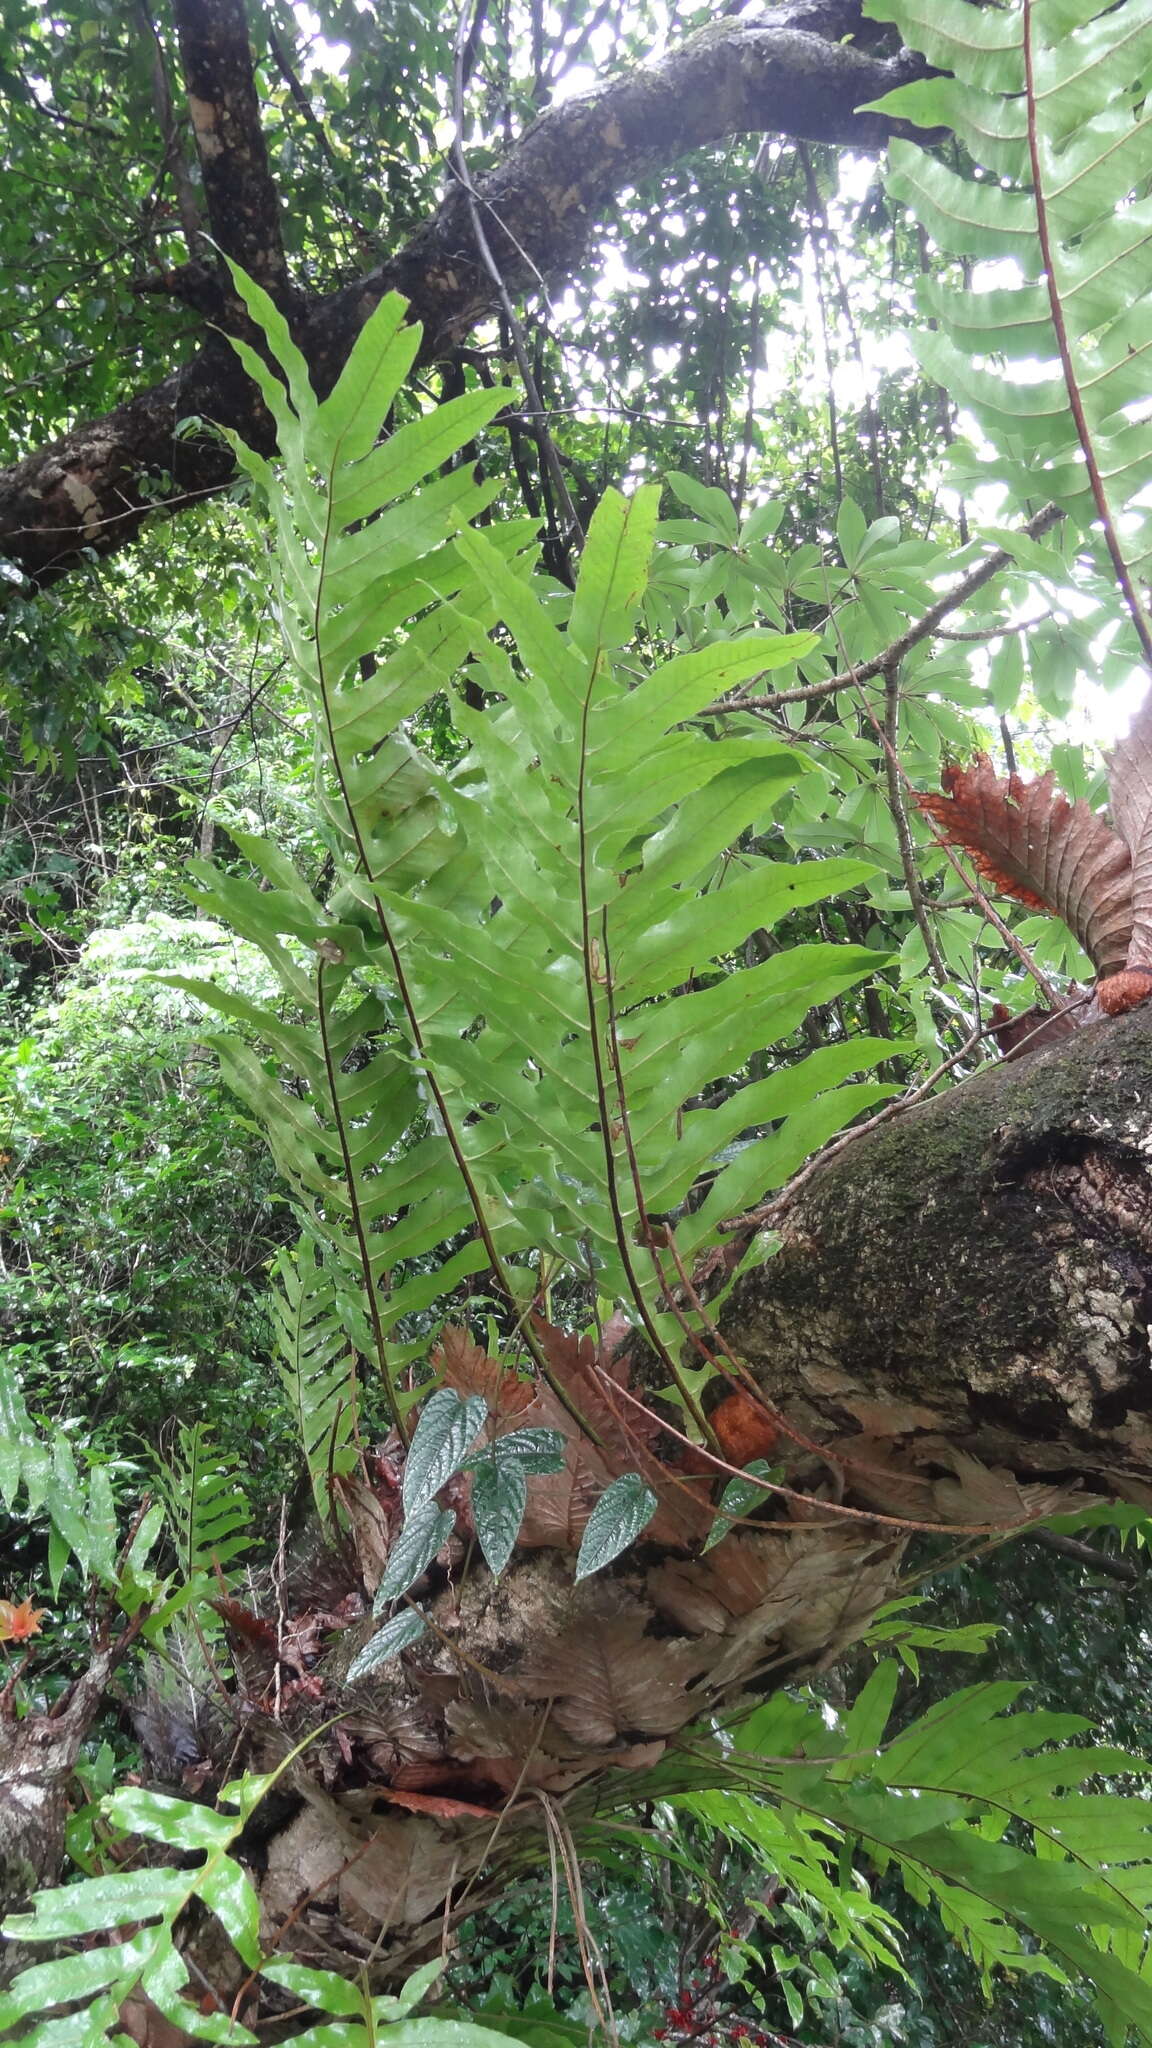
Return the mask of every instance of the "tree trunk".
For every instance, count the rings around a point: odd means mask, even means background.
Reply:
[[[992,1068],[852,1146],[818,1177],[791,1214],[779,1255],[738,1282],[724,1316],[726,1336],[751,1364],[763,1388],[805,1434],[842,1443],[855,1432],[896,1439],[909,1466],[932,1464],[931,1437],[1028,1482],[1037,1478],[1152,1502],[1152,1382],[1148,1327],[1152,1273],[1152,1013],[1146,1005],[1122,1019],[1100,1022],[1025,1060]],[[873,1480],[851,1467],[850,1495],[880,1503]],[[941,1509],[950,1497],[950,1482],[932,1490]]]
[[[516,295],[575,275],[618,193],[691,152],[739,133],[778,133],[875,152],[908,124],[859,109],[925,68],[905,51],[887,59],[871,52],[890,33],[862,19],[858,0],[788,0],[761,22],[718,18],[666,54],[544,111],[477,187],[493,255],[506,290]],[[236,301],[221,274],[198,261],[139,282],[138,288],[190,303],[212,326],[203,345],[184,367],[7,470],[0,470],[0,554],[36,586],[47,586],[81,564],[129,545],[150,515],[187,510],[223,488],[236,471],[231,451],[218,437],[176,432],[180,422],[203,418],[266,450],[272,446],[271,424],[256,391],[215,329],[238,327]],[[500,293],[476,246],[467,196],[453,180],[437,212],[376,270],[323,297],[287,284],[278,225],[280,202],[268,170],[240,0],[183,0],[178,10],[190,105],[215,245],[277,291],[321,392],[332,387],[364,322],[385,292],[400,291],[423,326],[422,361],[440,358],[499,307]]]

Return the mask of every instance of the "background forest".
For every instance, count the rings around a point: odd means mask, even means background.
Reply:
[[[32,2044],[213,2041],[482,2048],[481,2033],[544,2048],[602,2040],[931,2048],[1151,2041],[1149,1722],[1146,1130],[1101,1164],[1084,1133],[1118,1129],[1100,1073],[1146,1086],[1152,737],[1137,716],[1147,683],[1152,3],[1042,0],[705,7],[467,0],[458,18],[415,3],[7,0],[0,14],[0,465],[0,1655],[0,2039]],[[1061,1271],[970,1250],[994,1225],[950,1154],[917,1152],[918,1113],[968,1088],[1015,1144]],[[867,1396],[826,1363],[839,1286],[879,1341]],[[817,1158],[844,1171],[848,1277],[812,1224]],[[927,1335],[887,1277],[900,1261],[957,1298]],[[901,1210],[859,1169],[876,1156],[911,1190]],[[796,1262],[826,1248],[817,1315]]]

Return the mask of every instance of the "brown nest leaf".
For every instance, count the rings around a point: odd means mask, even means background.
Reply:
[[[969,768],[947,766],[941,774],[945,795],[917,794],[918,807],[934,822],[949,843],[967,852],[981,877],[995,890],[1034,908],[1055,914],[1069,926],[1102,977],[1117,973],[1126,963],[1133,927],[1133,875],[1129,846],[1081,801],[1072,804],[1056,790],[1051,772],[1028,784],[1018,776],[998,777],[987,754],[979,753]]]
[[[989,1027],[1005,1059],[1021,1058],[1075,1034],[1084,1022],[1084,993],[1074,983],[1067,1003],[1056,1009],[1035,1005],[1014,1015],[1004,1004],[996,1003],[989,1014]]]
[[[442,1372],[444,1383],[462,1396],[474,1395],[485,1399],[493,1418],[511,1428],[519,1425],[525,1410],[533,1403],[535,1388],[531,1381],[519,1379],[502,1361],[492,1358],[459,1326],[447,1325],[442,1332],[441,1343],[431,1352],[431,1363]]]
[[[699,1710],[700,1701],[687,1691],[688,1683],[704,1669],[709,1655],[695,1644],[646,1637],[643,1616],[610,1618],[590,1615],[563,1632],[554,1647],[518,1678],[519,1689],[529,1698],[553,1698],[553,1717],[563,1730],[584,1746],[605,1749],[622,1737],[672,1734]]]
[[[1130,850],[1132,863],[1131,884],[1132,931],[1126,962],[1119,963],[1129,967],[1152,966],[1152,691],[1148,692],[1127,733],[1108,757],[1109,791],[1113,818],[1117,829]]]
[[[1073,1489],[1055,1482],[1021,1483],[1011,1471],[987,1466],[969,1454],[951,1445],[937,1449],[933,1462],[951,1467],[954,1478],[936,1478],[933,1489],[938,1519],[956,1523],[992,1524],[1005,1527],[1071,1510],[1084,1501]]]

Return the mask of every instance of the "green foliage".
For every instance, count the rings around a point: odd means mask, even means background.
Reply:
[[[247,1549],[250,1508],[232,1461],[222,1459],[203,1423],[179,1426],[161,1467],[161,1483],[180,1574],[187,1583],[201,1575],[218,1574],[218,1583],[226,1583],[225,1568]]]
[[[829,1830],[841,1856],[857,1848],[882,1872],[891,1863],[914,1898],[932,1898],[951,1934],[978,1964],[987,1989],[995,1969],[1081,1976],[1093,1983],[1111,2040],[1152,2039],[1152,1974],[1146,1952],[1147,1913],[1152,1879],[1152,1821],[1146,1801],[1096,1789],[1100,1782],[1150,1767],[1125,1752],[1076,1744],[1088,1725],[1080,1715],[1015,1710],[1019,1686],[1001,1681],[957,1691],[885,1741],[899,1667],[881,1662],[846,1716],[831,1734],[820,1711],[780,1694],[755,1712],[735,1735],[735,1762],[749,1764],[760,1798],[723,1790],[688,1795],[689,1809],[754,1841],[785,1879],[790,1872],[831,1911],[852,1914],[851,1888],[818,1886],[811,1862],[830,1871]],[[784,1762],[797,1754],[831,1761]]]
[[[651,1520],[658,1506],[657,1494],[635,1473],[624,1473],[606,1488],[595,1503],[582,1537],[575,1572],[577,1581],[602,1569],[634,1542]]]
[[[0,1358],[0,1505],[11,1513],[19,1501],[24,1518],[45,1514],[49,1523],[49,1570],[53,1591],[58,1593],[65,1564],[74,1555],[84,1575],[108,1587],[117,1583],[117,1528],[114,1495],[107,1465],[95,1463],[85,1475],[79,1471],[69,1438],[59,1429],[47,1435],[35,1426],[25,1405],[20,1387],[11,1366]]]
[[[203,1859],[193,1868],[145,1868],[89,1878],[63,1889],[38,1894],[29,1913],[8,1919],[7,1932],[24,1940],[66,1945],[65,1953],[23,1972],[9,1992],[0,1994],[0,2029],[23,2023],[20,2038],[27,2048],[65,2048],[66,2043],[125,2039],[116,2029],[122,2004],[141,1982],[164,2017],[194,2040],[254,2045],[259,2037],[224,2012],[203,2012],[183,1996],[185,1973],[175,1936],[176,1924],[196,1900],[217,1918],[243,1964],[302,2003],[339,2018],[338,2029],[321,2023],[292,2035],[306,2048],[370,2048],[384,2027],[397,2048],[485,2048],[494,2035],[464,2022],[409,2017],[444,1968],[439,1961],[424,1965],[395,1996],[372,1996],[337,1973],[268,1958],[261,1951],[258,1897],[232,1849],[246,1822],[276,1779],[249,1777],[225,1789],[224,1800],[237,1811],[220,1814],[186,1800],[124,1788],[102,1802],[116,1828]],[[57,2011],[66,2005],[83,2008],[69,2017]],[[112,1937],[93,1946],[94,1934]]]
[[[527,1475],[559,1471],[564,1465],[564,1446],[561,1432],[545,1428],[526,1428],[507,1432],[465,1461],[464,1470],[471,1474],[471,1507],[479,1542],[490,1570],[498,1576],[508,1561],[520,1530],[527,1502]]]
[[[294,1253],[280,1251],[275,1269],[281,1286],[270,1291],[281,1363],[281,1380],[292,1418],[297,1442],[304,1455],[317,1510],[323,1520],[329,1513],[332,1476],[349,1471],[355,1461],[354,1436],[358,1413],[357,1348],[351,1332],[358,1334],[362,1351],[370,1347],[360,1297],[340,1285],[340,1272],[321,1244],[305,1231]]]
[[[103,1455],[139,1457],[142,1436],[155,1444],[177,1403],[195,1404],[214,1426],[223,1448],[243,1443],[250,1468],[254,1432],[273,1464],[286,1436],[274,1392],[260,1385],[271,1340],[264,1297],[264,1266],[290,1223],[263,1147],[238,1121],[231,1098],[201,1044],[202,1006],[155,986],[157,968],[186,962],[236,988],[262,992],[268,986],[262,960],[215,925],[156,912],[95,931],[51,1002],[27,1017],[17,1042],[0,1059],[0,1125],[3,1154],[0,1295],[9,1359],[19,1368],[28,1400],[77,1430],[82,1416]]]
[[[397,1325],[487,1263],[514,1297],[536,1290],[517,1258],[541,1254],[606,1295],[637,1301],[651,1330],[679,1339],[649,1217],[675,1218],[703,1174],[716,1174],[705,1200],[679,1218],[675,1255],[689,1262],[718,1239],[721,1220],[785,1177],[814,1144],[889,1090],[881,1083],[823,1092],[891,1052],[888,1041],[861,1040],[753,1083],[748,1059],[884,962],[868,947],[795,945],[735,975],[723,973],[752,931],[867,879],[862,861],[782,862],[728,851],[806,771],[794,749],[760,737],[723,741],[681,727],[733,683],[798,662],[816,646],[813,634],[745,633],[655,664],[638,682],[624,653],[644,594],[656,514],[656,492],[608,498],[593,522],[565,632],[547,584],[533,588],[519,524],[464,530],[491,494],[460,467],[400,498],[499,406],[500,392],[468,393],[375,445],[376,426],[417,346],[394,299],[377,309],[331,396],[318,404],[280,317],[252,284],[238,280],[284,371],[286,389],[250,351],[241,351],[276,417],[285,474],[241,449],[272,510],[279,620],[312,707],[337,886],[325,907],[269,841],[237,840],[266,886],[200,867],[199,901],[263,949],[298,1020],[183,976],[178,984],[265,1036],[294,1085],[290,1094],[240,1037],[219,1041],[224,1071],[265,1125],[277,1162],[339,1271],[361,1273],[376,1362],[392,1375],[420,1346],[396,1341]],[[456,714],[470,751],[446,774],[413,751],[401,723],[470,656],[495,703]],[[700,1107],[717,1076],[747,1077],[718,1107]],[[309,1432],[314,1485],[323,1430]]]
[[[1136,583],[1152,542],[1144,496],[1152,448],[1152,426],[1141,416],[1148,389],[1149,288],[1146,263],[1152,130],[1143,81],[1151,46],[1146,1],[1067,0],[1038,7],[1032,0],[990,11],[965,0],[868,0],[866,13],[897,23],[905,40],[950,74],[900,88],[881,104],[923,126],[950,126],[979,170],[974,179],[905,141],[891,144],[888,189],[912,209],[945,253],[1006,264],[1012,279],[981,290],[931,277],[920,286],[925,320],[914,338],[919,361],[972,414],[996,452],[987,474],[1008,486],[1020,504],[1043,494],[1061,506],[1083,531],[1102,520],[1109,555],[1134,612],[1122,639],[1125,653],[1152,649]]]
[[[882,1096],[914,1030],[918,1050],[955,1049],[980,996],[1019,1002],[1022,983],[911,817],[942,973],[911,900],[877,725],[890,717],[882,679],[817,703],[711,715],[733,687],[816,685],[874,657],[977,557],[906,533],[929,530],[936,411],[899,369],[860,406],[791,374],[806,353],[783,274],[834,181],[819,152],[731,149],[627,197],[611,236],[619,287],[589,272],[554,334],[531,334],[585,516],[604,485],[663,474],[685,515],[655,521],[655,493],[608,499],[592,527],[576,600],[531,568],[536,518],[467,528],[507,508],[502,482],[477,485],[473,438],[511,394],[471,390],[434,411],[403,380],[412,336],[384,310],[323,407],[274,334],[289,390],[251,356],[279,423],[284,474],[254,462],[280,536],[278,607],[319,738],[322,814],[316,830],[303,796],[295,687],[279,701],[280,760],[292,763],[269,797],[263,757],[215,788],[216,729],[194,723],[176,761],[180,832],[200,821],[200,799],[238,828],[239,861],[201,868],[202,901],[256,946],[241,971],[207,926],[127,936],[131,974],[160,967],[222,1012],[234,1028],[217,1041],[223,1070],[268,1131],[302,1230],[297,1251],[280,1251],[273,1184],[214,1072],[193,1050],[200,1008],[130,987],[105,934],[7,1066],[3,1313],[28,1398],[0,1365],[9,1506],[49,1525],[56,1584],[71,1551],[107,1585],[125,1420],[154,1440],[173,1406],[198,1416],[169,1438],[173,1530],[187,1579],[174,1605],[243,1532],[239,1468],[249,1496],[279,1486],[283,1430],[260,1291],[271,1254],[281,1389],[326,1518],[387,1377],[403,1422],[411,1369],[447,1296],[553,1287],[574,1320],[596,1296],[641,1302],[659,1340],[679,1349],[664,1231],[688,1264],[719,1242],[718,1224]],[[886,1739],[892,1673],[880,1672],[833,1733],[818,1710],[774,1701],[665,1834],[670,1857],[712,1904],[707,1856],[692,1857],[688,1826],[781,1877],[784,1898],[759,1908],[766,1968],[753,1979],[753,1936],[726,1943],[733,1976],[808,2041],[898,2039],[908,2017],[864,2021],[860,1980],[891,1983],[900,1932],[857,1866],[865,1859],[938,1908],[985,1980],[1029,1978],[1042,2003],[1010,2009],[1068,2039],[1068,1974],[1100,1984],[1113,2038],[1147,2038],[1147,1845],[1138,1804],[1108,1789],[1132,1768],[1115,1752],[1050,1748],[1079,1741],[1069,1720],[1000,1713],[1002,1690],[967,1693]],[[934,81],[903,112],[952,122],[984,175],[963,178],[905,145],[890,188],[914,206],[941,249],[1018,266],[965,294],[928,279],[917,340],[931,372],[964,401],[996,452],[958,452],[953,474],[1008,485],[1018,503],[1054,495],[1083,529],[1094,518],[1039,254],[1026,125],[1041,163],[1066,356],[1079,384],[1112,515],[1136,568],[1147,544],[1145,7],[1033,5],[1039,91],[1023,91],[1020,11],[898,0],[900,30],[960,81]],[[3,342],[9,378],[35,392],[19,430],[41,438],[119,396],[124,349],[144,375],[168,361],[172,309],[129,289],[132,272],[174,253],[154,174],[162,153],[138,36],[90,2],[8,12],[0,57],[14,195],[0,233],[24,331]],[[403,3],[380,14],[338,0],[323,19],[348,61],[309,65],[303,23],[277,15],[276,35],[308,83],[303,110],[257,9],[253,29],[273,169],[292,185],[286,239],[302,276],[342,281],[394,243],[433,193],[446,24]],[[249,559],[220,572],[231,513],[116,586],[117,622],[50,597],[10,609],[0,703],[25,761],[65,761],[111,705],[133,746],[172,744],[171,708],[136,673],[169,587],[190,592],[188,636],[205,653],[256,636],[263,574]],[[203,1870],[108,1872],[101,1893],[46,1894],[18,1932],[77,1945],[0,2009],[32,2044],[103,2038],[140,1973],[178,2026],[218,2024],[183,1998],[173,1930],[197,1892],[249,1958],[254,1906],[230,1821],[191,1803],[117,1794],[119,1825],[204,1856]],[[996,528],[1015,565],[956,624],[1009,629],[985,661],[925,642],[902,664],[899,757],[914,784],[1019,707],[1060,716],[1110,633],[1104,673],[1124,677],[1132,659],[1107,577],[1086,574],[1082,532],[1037,543]],[[474,165],[542,103],[587,29],[577,10],[548,53],[517,48],[516,9],[480,42],[465,124]],[[323,2015],[301,2038],[481,2048],[478,2028],[404,2018],[428,1981],[373,2001],[340,1976],[270,1963],[264,1974]],[[47,921],[58,944],[83,938],[74,848],[45,861],[35,835],[0,852],[3,882],[17,885],[21,950]],[[519,1528],[525,1473],[547,1448],[453,1447],[449,1472],[468,1471],[480,1546],[499,1572]],[[1143,1694],[1106,1690],[1118,1640],[1078,1607],[1028,1616],[1078,1696],[1121,1718]],[[921,259],[875,191],[839,223],[891,259],[891,293],[855,289],[854,330],[883,329]],[[401,1599],[445,1535],[427,1467],[376,1601]],[[624,1994],[672,1970],[674,1939],[633,1888],[615,1985]],[[875,1624],[908,1668],[959,1642],[892,1609]],[[585,2037],[580,2019],[518,2014],[506,2030],[532,2048]],[[642,1482],[605,1502],[603,1563],[634,1536]],[[363,1674],[417,1638],[424,1624],[405,1606],[361,1653]],[[1050,923],[1016,920],[1044,967],[1078,971]],[[1052,755],[1069,794],[1100,800],[1083,748]],[[615,28],[615,60],[638,53],[653,23],[643,4]],[[29,194],[67,209],[74,244],[44,235]],[[579,388],[560,382],[563,347],[579,337]],[[531,487],[535,456],[515,422],[505,423]],[[938,1998],[916,2042],[949,2024]]]

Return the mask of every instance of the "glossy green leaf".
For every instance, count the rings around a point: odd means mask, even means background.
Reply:
[[[657,1496],[635,1472],[622,1474],[600,1496],[592,1510],[583,1534],[577,1560],[575,1576],[578,1581],[604,1568],[632,1544],[651,1520],[658,1505]]]
[[[421,1612],[406,1608],[391,1619],[375,1634],[352,1661],[346,1673],[347,1682],[352,1683],[366,1676],[419,1640],[427,1632],[427,1620]]]
[[[522,1524],[527,1501],[527,1470],[531,1468],[515,1456],[500,1455],[502,1447],[498,1441],[489,1456],[478,1461],[472,1471],[471,1502],[477,1536],[490,1570],[498,1576],[509,1560]]]
[[[406,1515],[404,1522],[389,1551],[385,1568],[373,1600],[373,1614],[378,1616],[386,1605],[404,1593],[422,1574],[451,1535],[455,1525],[455,1514],[448,1510],[440,1510],[433,1499],[419,1501]]]
[[[441,1388],[430,1394],[422,1406],[417,1425],[407,1452],[402,1491],[406,1512],[430,1501],[440,1488],[459,1470],[488,1413],[484,1401],[474,1396],[462,1397],[449,1388]]]

